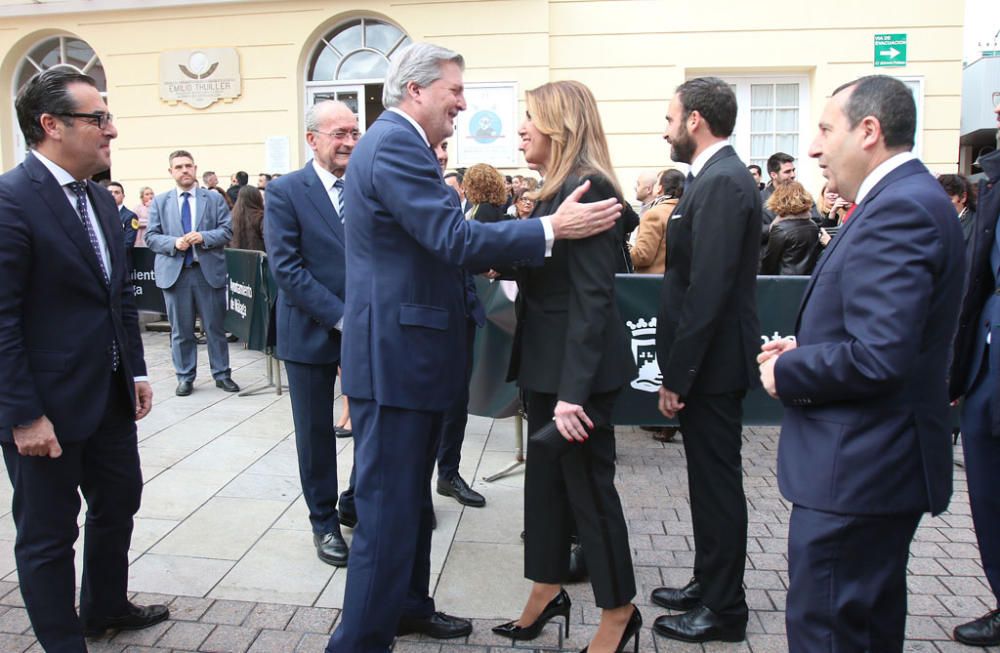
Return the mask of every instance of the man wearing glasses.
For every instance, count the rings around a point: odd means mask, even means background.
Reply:
[[[343,200],[344,174],[359,134],[357,118],[348,106],[338,101],[327,100],[313,105],[305,116],[306,138],[314,157],[301,169],[268,183],[265,210],[265,239],[271,270],[279,289],[276,310],[277,356],[286,366],[290,392],[301,484],[313,532],[313,541],[319,560],[338,567],[347,566],[348,548],[342,536],[339,520],[350,526],[357,521],[352,506],[342,505],[343,514],[338,513],[336,442],[333,416],[335,383],[339,361],[345,297],[344,205]]]
[[[17,533],[15,553],[21,593],[35,633],[44,651],[86,653],[85,636],[99,636],[109,629],[140,629],[168,619],[166,605],[137,606],[127,600],[128,551],[142,487],[135,422],[148,414],[152,404],[137,316],[117,211],[109,193],[88,178],[110,168],[110,143],[118,134],[93,78],[57,67],[34,76],[19,92],[16,102],[17,120],[31,150],[22,164],[0,177],[0,370],[0,443],[13,491],[12,510]],[[87,501],[79,616],[75,609],[74,544],[78,537],[79,491]]]

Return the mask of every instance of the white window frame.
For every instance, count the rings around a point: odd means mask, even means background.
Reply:
[[[748,73],[739,75],[723,74],[716,75],[722,80],[736,87],[737,104],[739,108],[733,134],[730,141],[740,158],[749,164],[751,159],[751,84],[780,84],[795,83],[799,84],[799,146],[797,152],[787,152],[799,160],[807,160],[810,139],[811,113],[811,97],[808,74],[752,74]],[[764,172],[763,177],[765,181],[767,177],[766,166],[761,165]]]
[[[916,88],[914,92],[914,99],[916,107],[916,127],[913,153],[918,157],[922,158],[923,133],[924,125],[925,78],[923,76],[913,75],[891,75],[895,78],[905,83],[916,83]]]

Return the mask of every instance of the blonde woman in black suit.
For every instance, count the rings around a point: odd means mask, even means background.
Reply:
[[[600,624],[589,647],[593,653],[619,651],[634,638],[637,647],[641,616],[631,602],[636,592],[626,524],[615,484],[614,433],[610,416],[618,392],[635,374],[626,332],[615,302],[614,277],[622,253],[623,229],[622,224],[600,235],[570,243],[557,242],[542,267],[518,270],[518,319],[509,375],[524,392],[530,434],[554,421],[566,444],[558,457],[529,439],[525,489],[525,576],[535,583],[519,619],[493,628],[497,634],[519,640],[533,639],[550,618],[565,617],[567,632],[571,600],[561,586],[568,573],[571,526],[575,521],[597,603],[603,609]],[[590,180],[587,201],[621,196],[594,97],[586,86],[572,80],[549,83],[527,93],[527,116],[520,129],[521,147],[528,165],[544,174],[545,183],[536,193],[535,216],[550,214],[583,180]]]

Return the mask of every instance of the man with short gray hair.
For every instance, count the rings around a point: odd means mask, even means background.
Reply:
[[[437,612],[429,595],[432,506],[430,485],[442,422],[467,382],[467,301],[463,268],[486,269],[500,265],[541,265],[555,239],[587,237],[613,227],[622,207],[613,199],[591,204],[578,203],[590,184],[584,184],[561,205],[555,214],[540,219],[486,223],[464,220],[457,196],[445,185],[431,145],[451,136],[456,116],[465,109],[462,55],[430,44],[416,43],[403,50],[392,62],[384,86],[383,103],[388,107],[354,150],[345,195],[346,219],[347,293],[342,346],[343,388],[350,401],[355,444],[355,499],[359,520],[353,539],[340,622],[327,647],[328,653],[385,653],[397,634],[419,633],[435,638],[462,638],[471,632],[471,622]]]
[[[305,166],[268,184],[265,208],[265,240],[271,270],[278,288],[276,308],[277,357],[285,363],[289,383],[299,472],[318,559],[339,568],[347,565],[348,551],[338,522],[354,522],[353,506],[342,515],[344,499],[338,507],[338,482],[336,444],[333,416],[336,377],[339,362],[345,291],[343,204],[344,179],[351,154],[359,136],[357,117],[345,103],[329,100],[312,105],[305,118],[306,138],[314,156]]]

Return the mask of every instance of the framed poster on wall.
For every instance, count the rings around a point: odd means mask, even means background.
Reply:
[[[487,82],[483,83],[466,83],[465,88],[466,110],[457,117],[455,129],[452,167],[466,167],[479,163],[487,163],[498,168],[523,167],[523,158],[518,149],[519,139],[517,135],[518,123],[518,99],[516,82]]]

